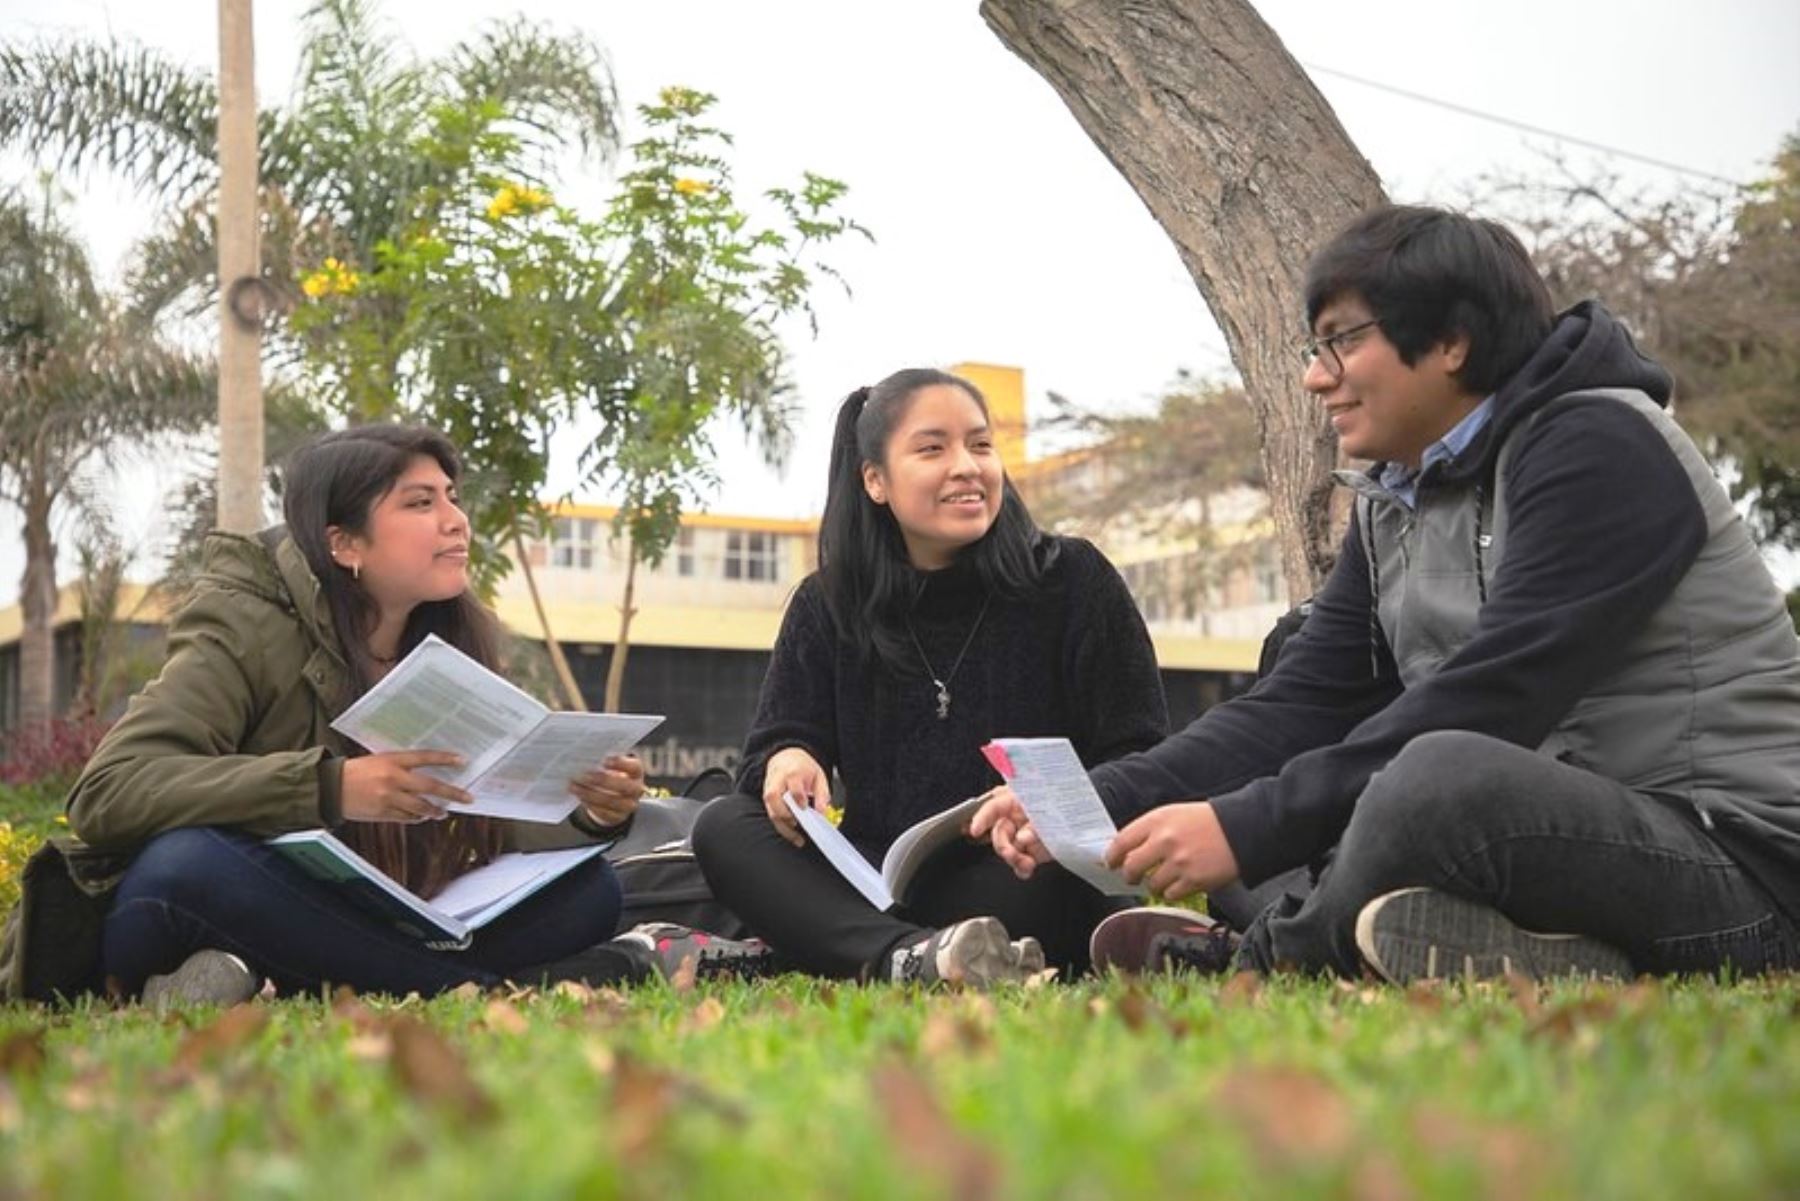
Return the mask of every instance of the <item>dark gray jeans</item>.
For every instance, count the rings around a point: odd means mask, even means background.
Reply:
[[[1713,973],[1728,965],[1744,974],[1800,967],[1800,932],[1763,889],[1710,837],[1686,802],[1634,792],[1621,784],[1502,741],[1463,731],[1442,731],[1419,736],[1367,784],[1330,862],[1310,891],[1291,887],[1250,922],[1238,958],[1241,966],[1264,971],[1279,965],[1356,977],[1363,968],[1353,937],[1356,918],[1365,903],[1392,890],[1424,885],[1488,905],[1528,930],[1589,935],[1625,952],[1640,973]]]

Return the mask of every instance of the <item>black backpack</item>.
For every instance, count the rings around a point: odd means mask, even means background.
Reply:
[[[623,888],[623,906],[618,929],[622,933],[644,922],[670,922],[728,938],[748,938],[749,930],[735,914],[715,898],[696,861],[689,836],[701,810],[710,799],[730,790],[731,777],[723,768],[709,768],[687,783],[680,796],[642,799],[628,833],[605,852]]]

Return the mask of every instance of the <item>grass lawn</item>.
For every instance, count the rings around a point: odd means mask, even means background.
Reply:
[[[682,1198],[1228,1198],[1752,1198],[1800,1196],[1800,975],[1733,984],[1396,989],[1293,979],[1102,981],[982,995],[829,985],[793,977],[759,984],[410,999],[292,1000],[157,1016],[141,1009],[0,1007],[0,1201],[40,1197],[199,1198]],[[60,795],[4,796],[15,857],[58,826]],[[0,845],[0,887],[9,883],[6,845]]]
[[[0,1008],[0,1197],[553,1197],[955,1197],[1750,1198],[1800,1194],[1800,979],[1516,991],[1503,985],[1421,991],[1245,977],[1235,981],[1106,982],[979,995],[826,985],[794,978],[756,984],[527,995],[451,995],[431,1002],[289,1001],[155,1016],[141,1010]]]

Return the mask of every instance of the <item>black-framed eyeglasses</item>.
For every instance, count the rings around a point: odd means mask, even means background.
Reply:
[[[1303,341],[1298,348],[1305,366],[1310,367],[1315,360],[1320,361],[1332,379],[1341,378],[1344,368],[1340,350],[1340,345],[1355,338],[1370,329],[1380,325],[1380,318],[1374,318],[1321,338],[1309,338]]]

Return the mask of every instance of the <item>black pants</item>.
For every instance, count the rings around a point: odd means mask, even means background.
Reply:
[[[871,978],[879,973],[889,952],[900,943],[967,917],[992,916],[1001,920],[1013,937],[1034,936],[1041,942],[1049,964],[1076,975],[1088,967],[1087,938],[1100,919],[1120,906],[1055,864],[1039,870],[1029,881],[1020,881],[986,844],[952,843],[923,864],[898,907],[885,913],[874,908],[811,846],[796,848],[776,833],[759,798],[737,793],[711,802],[700,817],[692,836],[696,858],[717,898],[730,908],[790,966],[816,975],[847,979]]]
[[[1634,792],[1622,784],[1510,744],[1469,732],[1443,731],[1417,737],[1366,785],[1331,861],[1309,893],[1301,886],[1274,900],[1249,927],[1239,954],[1240,965],[1265,970],[1278,964],[1354,977],[1362,970],[1353,930],[1362,906],[1386,892],[1413,886],[1432,887],[1494,908],[1525,929],[1592,936],[1626,953],[1640,973],[1713,973],[1728,965],[1746,974],[1800,967],[1800,933],[1767,892],[1721,848],[1685,801]]]

